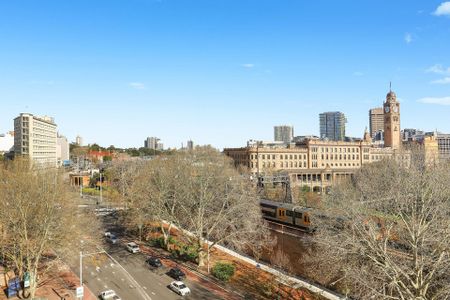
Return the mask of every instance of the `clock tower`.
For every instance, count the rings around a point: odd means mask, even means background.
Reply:
[[[396,94],[390,90],[386,97],[386,100],[383,105],[384,113],[384,143],[385,147],[390,147],[394,149],[400,149],[401,145],[400,124],[400,106],[398,101],[397,103]]]

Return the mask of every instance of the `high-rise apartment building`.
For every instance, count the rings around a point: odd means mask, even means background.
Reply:
[[[369,110],[369,125],[370,135],[374,140],[376,133],[384,130],[384,114],[383,109],[382,107],[378,107]]]
[[[29,113],[22,113],[14,119],[14,151],[16,156],[27,156],[34,162],[40,166],[53,167],[57,167],[57,126],[54,122],[53,118],[47,117],[39,117]]]
[[[144,147],[149,149],[158,150],[158,146],[160,139],[156,137],[147,137],[147,138],[144,142]]]
[[[329,140],[334,141],[345,141],[345,124],[347,121],[344,114],[341,112],[324,112],[319,115],[320,123],[320,138]]]
[[[274,141],[281,141],[285,143],[290,143],[293,139],[294,134],[294,130],[293,126],[282,125],[280,126],[274,126]]]

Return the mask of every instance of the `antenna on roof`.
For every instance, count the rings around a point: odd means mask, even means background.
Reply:
[[[390,86],[389,84],[390,88],[390,92],[392,92],[391,87],[391,80],[390,82]]]

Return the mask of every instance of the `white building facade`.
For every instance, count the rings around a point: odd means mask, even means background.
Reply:
[[[39,117],[29,113],[22,113],[14,119],[14,148],[15,156],[24,156],[28,157],[39,166],[52,167],[57,167],[57,126],[54,122],[53,118],[47,117]]]
[[[57,156],[58,166],[65,164],[63,163],[69,160],[69,143],[66,137],[61,135],[58,135],[57,140]]]

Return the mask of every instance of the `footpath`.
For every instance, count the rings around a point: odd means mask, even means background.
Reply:
[[[40,285],[36,293],[36,298],[40,300],[76,300],[75,293],[76,286],[79,286],[79,278],[67,265],[59,264],[54,271],[50,271],[45,277],[40,280]],[[98,300],[98,298],[84,285],[84,295],[83,300]],[[8,299],[5,293],[0,293],[0,300],[4,300]],[[24,298],[12,297],[11,299],[22,299]]]

